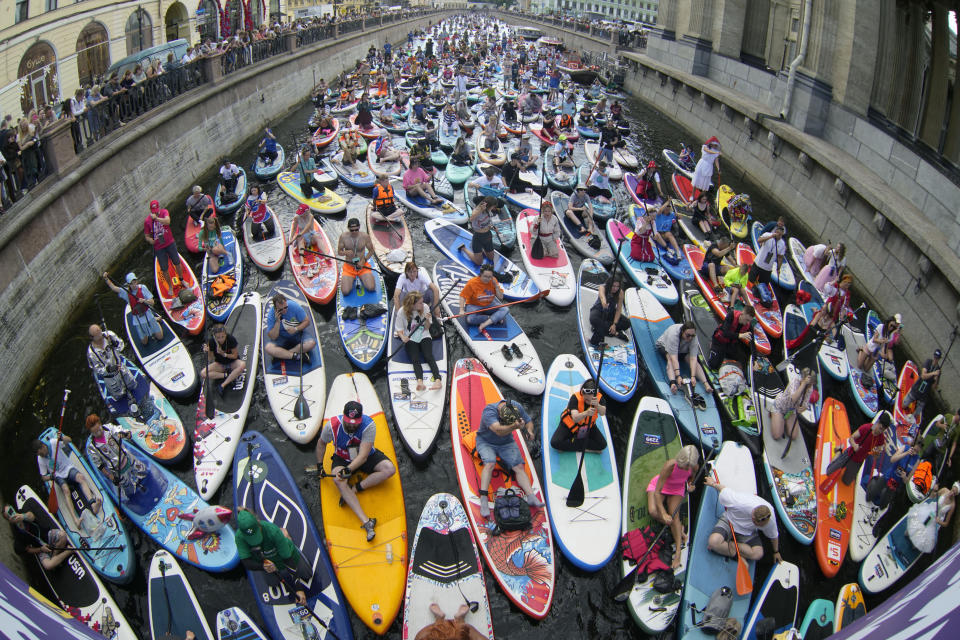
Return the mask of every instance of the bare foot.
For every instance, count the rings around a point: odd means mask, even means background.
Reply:
[[[418,380],[417,383],[416,390],[419,391],[424,391],[426,387],[422,380]]]
[[[443,611],[442,611],[437,603],[432,603],[429,608],[430,612],[433,614],[437,621],[441,621],[445,619],[445,615]]]
[[[681,561],[681,555],[679,550],[674,553],[671,565],[671,568],[675,570],[680,567]]]
[[[469,611],[469,608],[467,604],[462,604],[458,609],[453,619],[458,622],[463,622],[466,616]]]

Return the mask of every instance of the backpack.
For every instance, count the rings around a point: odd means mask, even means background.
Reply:
[[[753,292],[757,299],[760,306],[766,307],[770,307],[773,301],[773,297],[771,288],[764,284],[759,283],[753,287]]]
[[[513,488],[509,488],[495,498],[493,511],[496,524],[499,531],[517,531],[531,528],[531,510],[529,504]]]
[[[730,397],[734,397],[747,390],[748,388],[746,379],[738,363],[734,360],[724,360],[721,364],[718,373],[718,380],[725,395]]]
[[[729,586],[721,586],[714,591],[703,610],[699,612],[703,615],[698,623],[695,618],[696,609],[691,608],[691,617],[694,625],[706,634],[719,636],[721,632],[733,633],[733,623],[737,626],[735,635],[739,635],[740,627],[740,622],[734,618],[728,618],[733,600],[733,592]],[[727,621],[732,621],[732,625]]]
[[[177,296],[181,305],[185,306],[190,304],[195,301],[196,301],[197,297],[193,290],[186,288],[182,288],[177,295]]]

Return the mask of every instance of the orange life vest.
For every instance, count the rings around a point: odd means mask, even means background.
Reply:
[[[931,487],[933,479],[932,466],[929,461],[925,460],[919,463],[914,473],[912,480],[913,484],[918,491],[924,495],[928,493]]]
[[[595,425],[598,413],[583,419],[579,422],[575,422],[572,417],[572,409],[566,408],[561,415],[560,421],[574,435],[583,427],[589,429]],[[577,413],[585,412],[586,404],[585,398],[582,392],[578,391],[573,395],[577,400]],[[603,395],[598,392],[598,403]]]
[[[376,185],[376,196],[374,199],[374,206],[377,211],[381,211],[391,206],[395,206],[394,199],[394,191],[392,185],[388,184],[385,188],[380,185]]]
[[[559,126],[563,129],[571,129],[573,121],[569,114],[563,114],[560,118]]]

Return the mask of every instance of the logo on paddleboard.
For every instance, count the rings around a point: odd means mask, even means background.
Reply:
[[[659,446],[661,443],[661,436],[657,434],[644,434],[644,443],[650,445],[655,446]]]

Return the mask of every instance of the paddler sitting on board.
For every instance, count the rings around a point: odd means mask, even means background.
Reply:
[[[726,272],[723,278],[724,290],[724,295],[721,300],[723,304],[730,307],[734,307],[739,299],[744,307],[752,304],[747,295],[747,287],[750,265],[746,263],[744,263],[732,268]]]
[[[586,379],[578,391],[571,395],[567,406],[560,416],[560,424],[551,439],[550,445],[556,450],[574,452],[601,452],[608,446],[602,432],[596,425],[598,417],[606,415],[606,407],[594,379]]]
[[[530,143],[529,133],[525,132],[521,136],[521,140],[516,150],[520,157],[520,163],[521,169],[525,171],[528,170],[536,164],[539,157],[534,151]]]
[[[544,507],[543,503],[538,499],[524,468],[524,459],[513,437],[513,432],[524,429],[527,440],[534,440],[534,427],[530,417],[520,404],[510,400],[503,400],[486,405],[483,410],[480,425],[476,433],[476,452],[483,464],[479,488],[480,513],[486,520],[490,515],[488,490],[499,457],[505,467],[513,472],[516,484],[523,490],[527,503],[534,508]]]
[[[497,199],[492,196],[484,196],[474,207],[468,220],[470,230],[472,234],[471,245],[469,251],[464,245],[460,250],[476,265],[482,265],[485,260],[491,263],[494,259],[494,250],[492,226],[498,203]]]
[[[841,318],[850,318],[853,314],[850,304],[850,289],[854,278],[849,274],[844,274],[841,278],[834,291],[826,300],[824,304],[815,314],[809,325],[820,333],[830,333],[830,340],[836,340],[835,329]]]
[[[341,270],[341,290],[344,296],[350,295],[358,278],[366,291],[374,291],[376,287],[376,282],[368,262],[375,254],[370,236],[366,233],[360,231],[360,222],[358,218],[349,218],[347,225],[347,232],[340,235],[337,248],[337,255],[342,256],[344,260]]]
[[[874,422],[862,424],[850,437],[848,449],[841,451],[828,465],[826,469],[826,475],[831,475],[840,468],[844,469],[842,481],[845,485],[851,485],[856,478],[860,468],[867,456],[882,449],[886,443],[885,431],[891,425],[891,419],[889,413],[885,412]]]
[[[587,185],[581,181],[577,186],[575,191],[568,200],[567,207],[564,213],[566,217],[578,226],[578,232],[582,235],[590,234],[591,235],[599,236],[599,232],[594,220],[594,213],[591,201],[587,193]]]
[[[431,177],[421,168],[421,164],[419,160],[411,156],[409,167],[403,174],[402,182],[403,186],[409,197],[420,197],[425,199],[435,206],[442,204],[444,201],[435,192],[431,183]]]
[[[481,167],[482,175],[470,181],[469,186],[475,188],[477,192],[473,199],[474,204],[478,204],[486,197],[480,192],[480,188],[486,187],[502,191],[506,191],[506,185],[496,169],[493,165],[485,164]]]
[[[241,506],[236,513],[236,531],[235,540],[239,558],[245,569],[252,572],[262,571],[268,587],[279,590],[283,581],[286,585],[287,590],[293,592],[296,603],[302,606],[306,605],[306,583],[313,577],[313,571],[286,530],[266,520],[260,519],[251,511]],[[292,577],[292,585],[287,583]]]
[[[724,260],[730,252],[734,250],[734,246],[731,242],[729,236],[722,235],[717,238],[716,242],[709,245],[704,252],[704,258],[699,271],[700,275],[711,285],[715,293],[719,294],[723,292],[724,287],[720,284],[719,277],[726,274],[731,268],[724,264]]]
[[[704,399],[694,392],[696,380],[699,380],[708,394],[712,394],[713,390],[707,380],[703,370],[698,361],[697,356],[699,349],[695,327],[692,321],[674,324],[666,329],[656,342],[656,350],[666,358],[665,374],[670,383],[670,389],[673,394],[689,383],[690,401],[701,409],[705,408]],[[691,376],[690,380],[684,380],[680,375],[680,357],[685,357]]]
[[[804,367],[775,398],[770,411],[771,420],[770,427],[770,434],[774,440],[779,440],[785,436],[795,440],[799,434],[797,424],[799,415],[805,412],[816,399],[811,399],[817,392],[817,374],[810,367]]]
[[[712,475],[708,475],[704,484],[719,491],[718,503],[726,509],[718,520],[708,538],[707,549],[719,555],[735,558],[739,555],[747,560],[758,561],[763,557],[763,547],[759,535],[760,531],[770,540],[773,551],[773,557],[776,562],[783,562],[782,556],[779,551],[778,528],[770,503],[756,495],[740,492],[719,483]],[[736,547],[734,544],[731,533],[731,526],[736,536]]]
[[[557,180],[566,180],[575,169],[575,166],[572,157],[572,153],[567,146],[567,138],[565,134],[561,133],[558,137],[558,141],[553,146],[554,155],[552,161]]]
[[[250,185],[248,196],[244,205],[244,222],[248,216],[252,220],[251,231],[254,240],[258,242],[275,237],[276,230],[271,209],[266,205],[267,197],[259,184]]]
[[[289,300],[282,294],[274,294],[267,309],[265,320],[268,341],[264,348],[265,352],[275,359],[287,360],[302,357],[309,363],[309,354],[317,343],[312,335],[306,332],[311,324],[309,315],[296,300]]]
[[[217,392],[222,397],[231,384],[246,370],[246,362],[239,356],[239,344],[236,338],[228,333],[223,323],[218,323],[212,327],[210,339],[203,346],[203,351],[207,356],[207,365],[200,370],[200,377],[205,380],[208,378],[212,381],[222,381],[217,386]]]
[[[668,244],[670,245],[668,250],[671,255],[668,257],[673,264],[679,264],[683,255],[680,250],[677,240],[672,230],[677,218],[671,201],[668,198],[659,208],[656,213],[655,220],[655,231],[653,235],[653,239],[661,249],[667,249]]]
[[[394,222],[402,219],[402,213],[396,206],[393,187],[389,183],[389,178],[384,174],[379,174],[376,179],[372,194],[373,198],[371,205],[374,210],[371,217],[375,220]]]
[[[305,249],[309,249],[315,252],[320,251],[319,239],[319,235],[315,229],[315,221],[309,207],[305,204],[300,204],[296,211],[290,243],[303,255]]]
[[[35,454],[41,479],[65,488],[70,493],[65,484],[79,488],[86,503],[94,514],[99,513],[102,505],[102,499],[95,494],[92,488],[92,483],[85,472],[77,468],[70,460],[70,451],[63,445],[72,441],[70,437],[60,432],[58,441],[54,443],[53,450],[44,442],[38,439],[33,441],[32,447]],[[76,512],[74,500],[65,500],[58,503],[66,506],[72,513],[74,521],[81,521],[80,514]]]
[[[72,547],[68,549],[70,541],[65,531],[57,526],[49,529],[36,521],[36,515],[32,511],[17,512],[11,504],[5,504],[2,511],[5,519],[12,525],[14,534],[14,549],[19,554],[27,554],[37,556],[39,563],[45,571],[52,571],[61,565],[75,551]]]
[[[646,489],[649,513],[652,518],[670,527],[674,543],[674,552],[671,565],[674,570],[680,566],[682,550],[687,541],[687,533],[684,529],[682,519],[671,515],[677,511],[677,507],[688,492],[694,491],[695,487],[692,482],[699,469],[699,455],[695,445],[685,445],[675,457],[666,461],[658,474],[651,479]]]
[[[461,312],[467,312],[471,314],[466,317],[467,324],[478,325],[477,330],[480,334],[493,324],[504,324],[507,317],[510,313],[509,307],[501,307],[488,314],[476,312],[497,305],[504,296],[503,290],[496,278],[493,266],[488,263],[481,266],[478,275],[470,279],[464,286],[459,295]],[[504,350],[508,349],[507,345],[503,345]]]
[[[378,161],[382,163],[392,162],[401,160],[401,152],[392,146],[392,138],[388,135],[379,137],[373,145],[374,152]]]
[[[163,336],[162,330],[154,316],[154,297],[147,287],[139,283],[134,271],[126,274],[124,287],[120,287],[113,283],[105,271],[102,276],[108,287],[131,307],[131,322],[135,333],[142,345],[147,345],[151,337],[159,341]]]
[[[316,448],[318,469],[322,467],[327,445],[332,442],[335,448],[331,463],[333,480],[344,502],[357,516],[369,542],[375,538],[376,518],[368,517],[361,505],[358,497],[359,493],[383,482],[396,473],[396,467],[382,452],[374,448],[377,427],[372,418],[363,414],[362,404],[353,399],[345,404],[341,415],[334,416],[323,426]],[[366,477],[350,486],[349,477],[356,471],[364,473]]]

